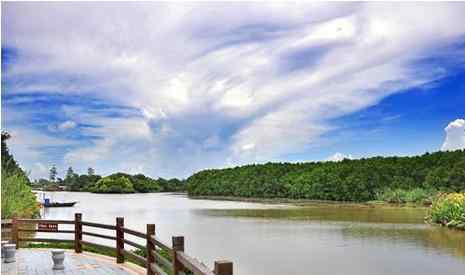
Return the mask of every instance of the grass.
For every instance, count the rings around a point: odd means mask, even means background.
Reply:
[[[465,230],[465,193],[442,193],[437,195],[433,201],[429,218],[430,222],[453,228]]]

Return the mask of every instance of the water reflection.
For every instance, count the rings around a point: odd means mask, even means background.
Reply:
[[[401,208],[387,207],[383,208],[375,207],[344,206],[326,205],[321,206],[272,209],[228,209],[204,211],[205,214],[213,216],[227,216],[263,218],[293,219],[302,220],[337,221],[365,222],[378,223],[422,223],[428,211],[426,208]]]

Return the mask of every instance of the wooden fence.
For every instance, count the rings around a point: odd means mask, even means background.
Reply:
[[[179,275],[189,272],[195,275],[233,275],[233,266],[232,262],[226,261],[215,261],[213,270],[211,270],[205,265],[184,252],[184,247],[185,241],[183,236],[173,236],[171,246],[162,242],[156,235],[155,228],[155,224],[146,224],[146,232],[142,232],[124,227],[124,218],[117,216],[115,225],[103,224],[83,221],[81,213],[76,213],[74,220],[19,219],[2,220],[2,231],[10,234],[12,242],[14,242],[19,249],[21,242],[48,242],[73,243],[75,252],[81,254],[83,245],[87,245],[110,250],[116,252],[116,263],[124,263],[126,258],[129,258],[145,267],[148,275],[166,275],[170,274]],[[21,236],[20,232],[28,232],[65,233],[74,234],[74,239],[39,238],[27,237]],[[83,240],[83,236],[88,236],[115,241],[115,247]],[[113,235],[106,235],[85,230],[88,228],[97,228],[110,230],[116,233]],[[141,256],[128,249],[125,248],[125,244],[145,251],[146,257]],[[142,239],[145,244],[145,246],[125,238],[126,234]],[[75,225],[73,230],[63,230],[59,228],[59,224]],[[172,257],[167,257],[162,254],[168,254]]]

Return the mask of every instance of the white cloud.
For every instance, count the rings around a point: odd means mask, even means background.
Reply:
[[[5,3],[3,12],[2,45],[18,49],[18,59],[8,67],[5,81],[10,81],[9,93],[33,92],[38,86],[55,93],[97,97],[109,103],[129,106],[140,110],[141,116],[117,119],[93,114],[84,110],[66,113],[69,120],[79,124],[94,124],[102,127],[79,130],[102,137],[91,145],[87,144],[66,153],[65,162],[78,163],[81,158],[92,162],[97,170],[108,171],[122,168],[142,170],[151,175],[186,176],[197,169],[279,159],[287,154],[318,146],[322,135],[335,128],[329,120],[374,105],[385,97],[408,88],[425,84],[447,75],[447,68],[416,64],[419,60],[443,52],[465,34],[465,5],[460,3],[426,3],[404,4],[382,3],[336,3],[266,4],[240,3],[229,4],[199,3],[172,4],[139,2],[135,3]],[[12,81],[21,77],[48,74],[55,76],[37,78],[33,81]],[[447,50],[448,57],[455,58],[455,51]]]
[[[465,149],[465,120],[463,119],[457,119],[455,120],[450,122],[446,128],[445,129],[446,135],[445,140],[441,148],[441,150],[446,151],[450,151],[462,149]]]
[[[66,120],[68,121],[65,121],[56,125],[50,125],[48,126],[48,130],[52,132],[60,131],[61,132],[69,130],[74,128],[77,126],[76,122],[70,120]]]
[[[77,125],[74,121],[67,120],[69,121],[66,121],[58,125],[58,129],[62,131],[65,131],[66,130],[75,128]]]
[[[342,154],[344,153],[337,152],[336,153],[326,159],[328,161],[332,161],[336,162],[341,161],[345,159],[353,159],[353,158],[350,154],[348,155]]]

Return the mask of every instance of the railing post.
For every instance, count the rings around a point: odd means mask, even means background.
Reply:
[[[16,249],[19,249],[19,234],[18,225],[18,221],[16,217],[13,217],[12,220],[12,239],[13,241],[16,245]]]
[[[184,269],[181,262],[178,261],[177,256],[177,252],[180,251],[184,252],[184,237],[182,236],[176,236],[172,237],[172,247],[173,253],[172,257],[173,265],[173,275],[178,275],[178,273]]]
[[[214,266],[214,271],[215,275],[233,275],[233,263],[229,261],[215,261]]]
[[[81,244],[82,238],[82,222],[81,224],[82,218],[82,214],[80,213],[75,213],[75,219],[74,223],[75,229],[75,234],[74,245],[75,253],[81,253],[82,251],[82,242]]]
[[[155,264],[155,255],[152,254],[152,250],[155,250],[155,246],[150,239],[152,235],[155,235],[155,224],[147,224],[146,229],[146,235],[147,233],[146,240],[146,245],[147,265],[147,275],[155,275],[151,268],[151,264]]]
[[[122,217],[117,217],[116,220],[116,253],[117,263],[124,263],[124,256],[123,252],[124,246],[124,230],[123,232],[124,225],[124,218]]]

